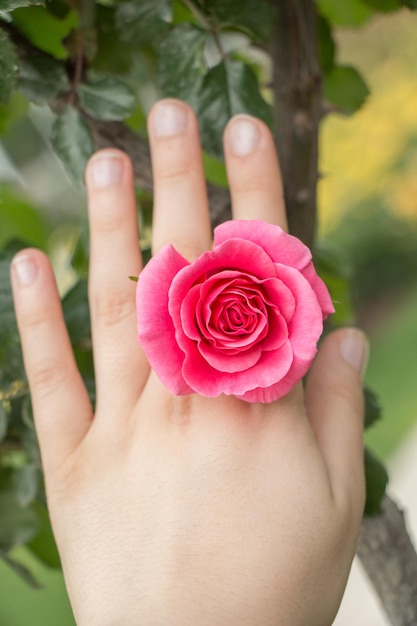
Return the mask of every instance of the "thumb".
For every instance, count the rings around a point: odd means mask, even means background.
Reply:
[[[305,397],[307,413],[322,452],[328,471],[333,493],[338,494],[341,488],[348,498],[359,507],[358,513],[362,514],[364,498],[363,422],[364,414],[364,402],[362,380],[367,361],[369,345],[365,335],[357,329],[347,328],[332,332],[323,342],[307,380]]]

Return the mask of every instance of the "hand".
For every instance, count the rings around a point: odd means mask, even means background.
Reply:
[[[285,398],[271,405],[248,404],[232,397],[171,396],[151,371],[136,340],[135,287],[126,277],[141,270],[131,164],[125,155],[115,150],[102,150],[91,159],[87,169],[91,249],[89,292],[97,389],[95,416],[73,358],[51,266],[41,251],[25,250],[14,259],[12,275],[16,308],[44,468],[50,514],[72,605],[78,626],[162,626],[330,625],[339,605],[355,550],[364,501],[362,430],[363,408],[360,374],[365,361],[366,343],[362,333],[353,329],[334,332],[324,341],[310,375],[304,395],[300,384]],[[153,252],[170,242],[190,260],[212,245],[196,118],[188,106],[176,101],[162,101],[152,109],[149,124],[155,187]],[[225,131],[225,151],[235,219],[260,218],[286,227],[280,172],[271,135],[261,121],[238,115]]]

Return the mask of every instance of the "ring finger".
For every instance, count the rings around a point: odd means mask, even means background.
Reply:
[[[259,120],[247,115],[238,115],[230,121],[225,131],[224,144],[228,176],[232,198],[233,216],[236,220],[261,219],[267,222],[275,224],[286,230],[287,226],[281,174],[278,160],[272,135],[266,125]]]

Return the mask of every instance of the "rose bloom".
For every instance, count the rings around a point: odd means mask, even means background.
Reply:
[[[197,393],[210,398],[221,394],[232,395],[249,402],[271,402],[285,395],[306,374],[317,351],[317,342],[322,332],[324,318],[334,310],[328,291],[313,267],[310,250],[300,241],[277,226],[257,221],[228,221],[215,229],[213,249],[204,253],[191,264],[169,244],[152,258],[140,274],[137,287],[138,337],[151,366],[167,389],[175,395]]]

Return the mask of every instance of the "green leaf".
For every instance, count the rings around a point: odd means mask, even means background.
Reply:
[[[38,517],[32,508],[25,508],[20,506],[11,492],[2,490],[0,493],[0,551],[7,551],[17,545],[24,544],[30,541],[39,531],[40,525]]]
[[[139,46],[148,43],[153,43],[162,37],[167,31],[172,20],[172,0],[131,0],[127,2],[121,2],[117,7],[117,12],[116,23],[121,37],[124,41]]]
[[[96,397],[96,391],[95,378],[93,354],[91,348],[84,348],[75,346],[73,349],[77,367],[82,377],[91,401],[94,407]]]
[[[122,75],[127,73],[132,64],[134,57],[134,47],[121,40],[120,34],[116,27],[116,12],[114,7],[109,7],[96,4],[97,53],[92,65],[95,70],[114,75]]]
[[[351,268],[347,258],[343,255],[333,246],[326,242],[320,244],[315,253],[315,265],[320,276],[329,290],[335,309],[335,313],[331,316],[330,320],[331,326],[345,326],[353,323],[354,319],[354,309],[352,300],[351,279]]]
[[[66,166],[68,172],[77,183],[83,181],[86,164],[94,149],[93,140],[87,125],[78,112],[78,111],[69,105],[56,119],[53,126],[52,139],[52,144],[56,152]]]
[[[27,57],[21,61],[19,68],[18,79],[18,87],[28,99],[38,104],[43,104],[55,98],[62,93],[69,91],[70,87],[67,74],[63,65],[51,57],[41,56]]]
[[[198,106],[198,111],[203,148],[209,153],[219,158],[223,155],[222,137],[225,126],[231,117],[239,113],[247,113],[263,119],[270,126],[272,122],[272,115],[270,106],[264,101],[260,93],[256,77],[252,70],[243,62],[229,59],[225,59],[222,63],[212,68],[205,76],[202,83]]]
[[[116,78],[95,76],[90,78],[88,83],[81,83],[78,88],[78,93],[81,105],[85,111],[97,119],[109,121],[122,120],[130,115],[135,105],[135,95],[125,84]]]
[[[5,135],[9,130],[13,128],[14,124],[27,114],[29,106],[27,99],[20,92],[14,91],[6,104],[0,104],[0,135]]]
[[[78,238],[71,257],[71,265],[80,277],[86,278],[88,274],[89,258],[89,227],[87,219],[85,218],[82,223]]]
[[[364,387],[365,409],[365,430],[371,426],[381,418],[381,408],[377,396],[370,388]]]
[[[65,2],[64,0],[48,0],[47,5],[48,12],[52,14],[55,17],[59,19],[65,19],[68,15],[71,10],[70,4]]]
[[[76,11],[70,11],[64,19],[58,19],[44,7],[40,6],[30,6],[30,7],[18,9],[13,13],[13,22],[16,27],[34,46],[58,59],[65,59],[69,56],[68,51],[62,43],[68,36],[70,32],[78,27],[78,15]]]
[[[350,26],[357,27],[361,25],[371,17],[372,11],[359,0],[316,0],[316,2],[319,12],[328,19],[330,23],[336,26]]]
[[[0,257],[0,355],[6,346],[14,342],[18,339],[18,333],[14,310],[13,300],[10,281],[10,265],[11,257],[5,255],[5,259]]]
[[[365,463],[366,499],[365,508],[365,516],[372,516],[378,514],[380,510],[382,500],[385,494],[386,487],[388,482],[388,475],[386,469],[378,459],[366,448],[364,457]]]
[[[30,204],[27,199],[15,190],[12,186],[5,184],[0,184],[0,247],[13,237],[24,240],[34,246],[43,248],[46,244],[49,233],[44,218],[37,207]]]
[[[5,32],[0,27],[0,103],[6,103],[9,99],[15,85],[17,68],[18,66],[18,58],[13,45]]]
[[[20,578],[34,590],[38,590],[43,588],[42,586],[29,569],[24,565],[10,556],[10,555],[0,551],[0,557]]]
[[[335,45],[329,24],[325,18],[319,15],[317,22],[318,55],[319,55],[320,66],[324,72],[328,72],[334,65],[335,55]]]
[[[0,11],[11,12],[18,8],[31,6],[32,5],[40,5],[44,6],[45,2],[44,0],[0,0]]]
[[[46,507],[38,502],[34,503],[34,508],[37,514],[41,524],[40,530],[34,538],[26,545],[37,557],[40,560],[49,567],[57,569],[60,568],[61,564],[59,555],[54,538],[48,513]]]
[[[32,464],[25,464],[13,471],[11,482],[14,495],[19,505],[24,508],[33,502],[37,495],[39,487],[39,470]]]
[[[91,337],[90,318],[88,300],[88,287],[86,279],[81,279],[67,292],[62,301],[64,317],[71,340],[72,344],[81,345],[89,341]]]
[[[174,97],[187,101],[192,107],[196,105],[201,87],[202,80],[206,70],[206,65],[204,59],[204,47],[207,37],[206,33],[190,24],[181,24],[173,29],[167,37],[162,40],[158,50],[159,57],[158,66],[158,82],[165,97]]]
[[[4,402],[0,400],[0,442],[4,439],[7,433],[8,423],[8,416]]]
[[[337,66],[324,75],[323,88],[323,92],[324,98],[336,107],[342,113],[349,115],[357,111],[364,103],[369,95],[369,91],[367,86],[363,79],[355,68],[347,66]]]
[[[240,0],[204,0],[199,3],[203,11],[209,16],[211,24],[214,22],[215,27],[228,28],[238,29],[247,33],[257,41],[263,43],[268,42],[272,34],[275,18],[275,11],[272,5],[264,0],[246,0],[243,2]]]

